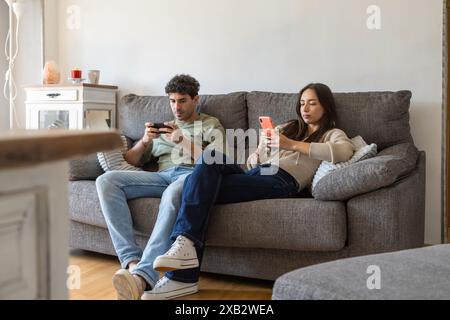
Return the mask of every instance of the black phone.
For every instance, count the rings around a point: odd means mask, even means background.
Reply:
[[[166,125],[163,123],[154,123],[150,126],[157,129],[166,128],[171,129],[171,127]]]

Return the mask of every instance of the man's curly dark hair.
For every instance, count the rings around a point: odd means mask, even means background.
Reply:
[[[166,94],[177,93],[184,94],[188,94],[192,98],[197,96],[200,88],[200,84],[196,79],[189,75],[181,74],[182,75],[177,75],[170,80],[167,84],[165,88]]]

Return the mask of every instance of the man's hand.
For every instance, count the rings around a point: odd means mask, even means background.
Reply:
[[[160,135],[158,130],[150,126],[154,125],[150,122],[146,122],[145,125],[145,131],[143,136],[137,144],[127,151],[124,157],[127,162],[135,166],[141,166],[141,159],[143,155],[147,150],[153,139],[158,138]]]
[[[164,124],[170,128],[161,128],[159,129],[159,133],[164,134],[171,141],[176,144],[178,144],[183,141],[184,137],[181,130],[180,130],[178,126],[172,123],[165,122]]]
[[[158,129],[152,127],[153,123],[149,122],[145,123],[145,132],[143,137],[142,138],[142,142],[143,142],[145,146],[147,146],[151,143],[153,139],[158,138],[160,135],[160,133]]]

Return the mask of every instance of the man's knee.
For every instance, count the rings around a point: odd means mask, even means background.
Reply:
[[[176,202],[180,202],[181,200],[184,183],[184,179],[178,179],[178,180],[170,184],[164,192],[161,199],[161,202],[172,202],[170,203]]]
[[[119,172],[109,171],[105,173],[97,178],[95,184],[96,182],[96,186],[97,190],[103,190],[109,186],[114,185],[115,185],[115,181],[117,180],[117,173]]]

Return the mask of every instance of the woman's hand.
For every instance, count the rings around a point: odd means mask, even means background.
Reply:
[[[270,135],[266,138],[269,140],[268,145],[269,147],[282,149],[283,150],[298,152],[305,155],[309,156],[311,143],[302,141],[298,141],[291,139],[280,133],[276,131],[272,131]]]
[[[284,150],[296,151],[295,148],[296,141],[288,138],[285,135],[281,134],[275,130],[270,130],[270,134],[266,135],[267,143],[268,147],[274,148],[278,148]]]
[[[265,130],[263,130],[260,135],[259,143],[257,148],[258,152],[262,151],[264,148],[268,147],[268,145],[269,141],[268,136]],[[270,136],[270,133],[269,134]]]

